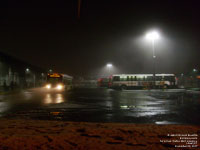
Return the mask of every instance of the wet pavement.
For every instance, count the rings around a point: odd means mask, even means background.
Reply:
[[[34,89],[11,94],[12,95],[0,95],[0,117],[13,118],[48,120],[82,121],[91,122],[110,122],[133,123],[143,123],[166,124],[183,124],[200,125],[200,93],[189,93],[185,90],[178,89],[160,90],[133,90],[119,91],[101,88],[99,89],[76,89],[72,91],[62,92],[48,92],[43,89],[37,88],[39,89]]]

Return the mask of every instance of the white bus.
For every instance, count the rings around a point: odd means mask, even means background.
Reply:
[[[120,89],[137,88],[150,88],[154,86],[154,83],[157,88],[173,88],[177,86],[177,79],[174,74],[156,74],[155,77],[155,82],[154,79],[153,74],[115,74],[111,76],[110,75],[109,83],[109,87],[112,88]]]

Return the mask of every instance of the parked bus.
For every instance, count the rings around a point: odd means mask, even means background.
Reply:
[[[54,90],[58,91],[69,90],[72,88],[72,80],[74,78],[70,76],[65,74],[53,73],[48,73],[47,76],[45,88],[49,90]]]
[[[137,88],[150,88],[154,86],[155,83],[155,87],[160,88],[172,88],[177,86],[177,79],[174,74],[156,74],[155,77],[155,82],[154,84],[154,79],[153,74],[115,74],[111,76],[110,75],[109,83],[109,87],[112,88],[120,89]]]

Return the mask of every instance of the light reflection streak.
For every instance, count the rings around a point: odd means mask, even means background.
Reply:
[[[24,96],[26,100],[30,100],[32,96],[32,93],[30,92],[24,92]]]
[[[5,112],[8,109],[8,104],[6,102],[0,102],[0,113],[2,113]],[[0,114],[1,115],[1,114]]]
[[[45,98],[45,99],[44,103],[47,104],[48,104],[52,103],[52,99],[50,94],[47,94]]]
[[[52,95],[48,93],[49,94],[46,94],[44,101],[45,104],[56,104],[64,102],[64,100],[63,95],[59,93],[59,94]]]
[[[65,100],[63,100],[63,95],[61,94],[56,94],[56,103],[61,103]]]

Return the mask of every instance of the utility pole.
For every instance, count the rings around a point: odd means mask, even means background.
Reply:
[[[80,19],[81,7],[82,0],[78,0],[78,16],[77,14],[78,19]]]

